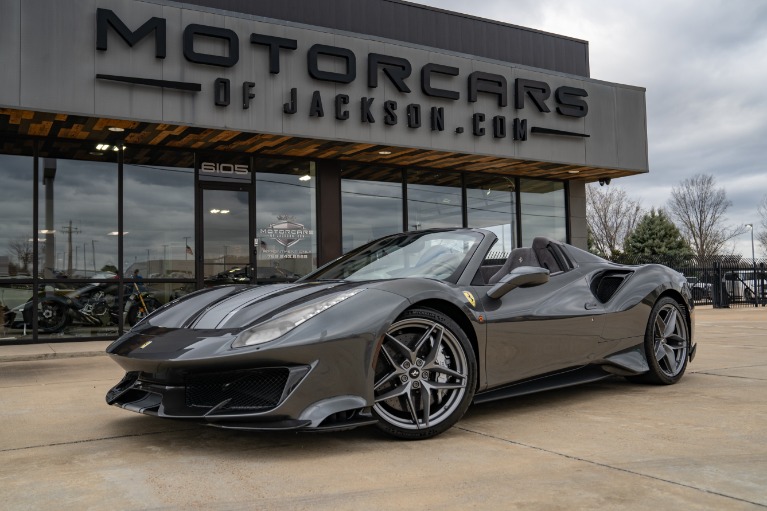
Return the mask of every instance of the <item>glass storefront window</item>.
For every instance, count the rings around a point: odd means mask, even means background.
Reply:
[[[317,267],[316,208],[316,172],[314,162],[279,160],[257,160],[253,163],[256,173],[256,234],[255,247],[257,254],[256,279],[258,283],[277,281],[292,280],[308,273]]]
[[[118,227],[118,147],[110,145],[109,150],[76,142],[48,141],[40,146],[38,162],[39,171],[38,192],[39,237],[43,239],[39,253],[39,286],[37,294],[37,311],[38,337],[42,340],[53,338],[114,337],[119,333],[119,320],[123,312],[119,306],[120,287],[117,278],[119,266],[117,237],[115,233]],[[26,310],[24,318],[28,328],[32,323],[32,310]]]
[[[398,169],[373,168],[343,170],[341,185],[343,252],[345,253],[368,242],[386,235],[402,231],[402,171]]]
[[[33,269],[33,249],[37,239],[38,244],[44,240],[33,235],[33,183],[34,159],[28,156],[0,155],[0,224],[0,280],[7,277],[20,278],[31,278]],[[31,147],[27,151],[32,154]]]
[[[148,163],[139,153],[135,155],[129,146],[125,152],[123,172],[124,213],[123,224],[124,277],[131,278],[137,269],[144,279],[172,278],[177,279],[191,279],[195,278],[194,173],[194,159],[192,153],[153,151]],[[152,161],[164,161],[163,165],[149,163]]]
[[[488,229],[496,234],[499,240],[493,248],[493,252],[500,252],[499,257],[506,255],[516,246],[516,184],[514,178],[494,175],[472,174],[466,176],[466,189],[468,226]]]
[[[39,234],[44,239],[40,252],[40,276],[46,279],[96,278],[114,276],[117,271],[117,239],[114,234],[117,230],[117,175],[116,152],[108,151],[102,157],[103,161],[89,161],[47,157],[40,159],[39,218]]]
[[[523,246],[531,246],[534,238],[538,236],[546,236],[563,242],[567,242],[566,221],[566,212],[564,183],[550,181],[527,179],[520,179],[521,226]]]
[[[408,223],[407,230],[419,230],[432,228],[459,227],[463,225],[462,216],[462,192],[460,175],[446,172],[417,170],[407,172],[407,207]]]

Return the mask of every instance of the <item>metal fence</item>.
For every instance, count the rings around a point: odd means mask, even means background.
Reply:
[[[634,257],[621,256],[611,259],[615,262],[623,264],[643,264],[654,263],[666,265],[685,275],[690,285],[695,303],[712,305],[716,308],[755,307],[767,305],[767,260],[754,260],[737,257],[719,257],[701,261],[694,259],[683,259],[658,256],[652,257]]]

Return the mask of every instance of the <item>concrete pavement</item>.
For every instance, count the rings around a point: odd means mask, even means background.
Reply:
[[[767,509],[767,309],[697,310],[698,356],[680,383],[670,387],[635,385],[617,378],[588,385],[475,406],[452,430],[432,440],[420,442],[393,441],[378,434],[374,427],[329,434],[258,434],[229,431],[142,416],[105,405],[104,394],[123,374],[106,356],[65,356],[74,353],[102,353],[106,343],[67,348],[55,344],[36,353],[10,353],[9,346],[0,346],[0,506],[4,509],[212,509],[419,509],[632,509]]]

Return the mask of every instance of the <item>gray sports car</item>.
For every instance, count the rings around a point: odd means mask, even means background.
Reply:
[[[494,259],[495,234],[482,229],[444,229],[402,233],[376,240],[324,266],[294,283],[259,286],[231,285],[209,288],[184,296],[155,311],[107,348],[108,354],[128,373],[107,395],[107,403],[148,415],[200,421],[218,427],[254,430],[336,430],[374,424],[387,433],[407,440],[439,435],[458,421],[472,402],[482,402],[593,381],[618,374],[638,383],[676,384],[695,355],[693,302],[688,284],[682,275],[661,265],[621,266],[548,238],[535,238],[531,247],[514,249],[506,258]]]

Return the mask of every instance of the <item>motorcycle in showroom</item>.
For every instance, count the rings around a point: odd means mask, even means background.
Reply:
[[[160,303],[151,292],[136,284],[124,284],[124,301],[122,311],[120,310],[117,292],[119,288],[118,283],[92,283],[73,290],[69,289],[44,290],[39,293],[38,314],[38,331],[42,333],[60,333],[69,327],[78,325],[96,327],[117,326],[122,312],[125,325],[133,326],[150,313],[160,307]],[[24,304],[5,312],[5,327],[10,328],[31,328],[32,322],[33,304],[31,299]]]

